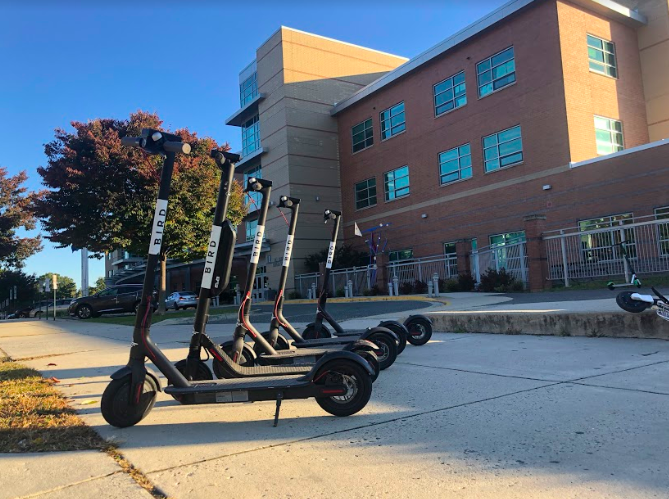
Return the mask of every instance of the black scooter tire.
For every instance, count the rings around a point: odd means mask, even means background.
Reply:
[[[310,340],[324,338],[331,338],[332,334],[328,328],[323,323],[320,336],[316,335],[316,329],[314,323],[309,323],[306,327],[303,333],[302,332],[302,337],[306,340]]]
[[[318,380],[320,378],[326,380],[331,374],[323,374],[327,372],[336,373],[350,377],[355,385],[354,392],[350,400],[339,400],[335,397],[316,397],[316,401],[322,409],[331,414],[338,417],[344,417],[349,416],[358,412],[366,406],[371,397],[372,391],[372,382],[371,377],[367,371],[356,362],[346,359],[339,359],[326,363],[316,374],[314,379]]]
[[[130,427],[140,422],[152,409],[155,403],[159,389],[156,383],[152,377],[148,375],[145,378],[142,395],[138,404],[134,406],[129,405],[130,390],[132,381],[129,375],[122,378],[112,380],[103,393],[101,401],[101,412],[105,420],[111,425],[120,428]]]
[[[381,322],[378,327],[384,327],[390,330],[397,335],[399,339],[398,348],[398,355],[400,355],[404,350],[406,346],[408,336],[406,327],[399,323],[391,321]]]
[[[410,334],[408,336],[406,341],[415,346],[421,346],[427,343],[431,338],[433,331],[431,322],[423,317],[415,317],[409,319],[405,324],[406,327]],[[412,333],[416,332],[416,328],[420,328],[420,335],[414,336]]]
[[[397,343],[394,338],[390,337],[388,334],[380,333],[375,333],[370,335],[367,339],[377,345],[384,351],[384,355],[378,357],[380,370],[384,370],[391,366],[396,360],[398,353],[398,348]]]
[[[212,372],[208,366],[203,361],[199,361],[196,371],[195,376],[191,381],[198,381],[213,380],[213,376]],[[182,359],[175,364],[175,368],[186,378],[187,359]]]
[[[633,313],[640,313],[646,310],[652,306],[651,304],[638,300],[631,299],[631,295],[635,292],[629,291],[619,293],[616,297],[616,302],[620,308],[628,312]]]
[[[373,373],[371,378],[373,383],[376,381],[380,373],[380,364],[377,356],[374,352],[370,351],[362,350],[353,350],[353,354],[354,353],[365,359],[373,370]]]
[[[277,338],[276,344],[273,346],[275,350],[290,350],[290,344],[286,338],[279,334]],[[253,350],[257,356],[264,352],[261,347],[258,343],[254,343]],[[270,333],[268,332],[263,332],[262,335],[267,341],[271,343],[269,339]]]

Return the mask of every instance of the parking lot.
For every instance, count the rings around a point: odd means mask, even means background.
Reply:
[[[162,393],[153,411],[138,426],[122,430],[107,426],[99,412],[99,398],[108,381],[108,375],[126,362],[130,327],[97,324],[93,329],[83,321],[52,323],[19,321],[0,325],[0,347],[14,358],[41,357],[24,362],[61,381],[60,386],[88,424],[119,445],[121,452],[170,497],[210,497],[218,492],[230,497],[519,497],[668,497],[669,483],[669,342],[648,340],[438,333],[423,347],[407,347],[394,366],[381,374],[369,404],[359,415],[336,419],[323,412],[313,400],[284,402],[278,428],[272,428],[273,402],[217,406],[182,406]],[[184,357],[183,326],[154,326],[153,336],[172,360]],[[211,335],[224,337],[230,332],[230,325],[210,325]],[[21,497],[23,491],[10,488],[0,493],[0,497]],[[68,485],[71,495],[76,496],[79,485]],[[89,484],[106,477],[86,476]]]

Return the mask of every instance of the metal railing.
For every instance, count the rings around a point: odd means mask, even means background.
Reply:
[[[474,250],[470,256],[470,265],[473,277],[480,283],[481,277],[488,269],[493,269],[499,272],[501,269],[505,269],[507,273],[512,274],[516,280],[520,281],[527,284],[529,281],[529,277],[526,242],[516,242],[518,243],[493,245]]]
[[[376,265],[367,265],[369,266],[356,267],[332,270],[330,276],[330,286],[331,296],[337,296],[338,290],[340,295],[345,292],[344,289],[347,286],[349,279],[352,283],[352,291],[354,296],[364,295],[364,291],[370,289],[375,283]]]
[[[313,273],[307,273],[303,274],[295,275],[295,290],[299,293],[302,298],[307,298],[309,293],[312,288],[312,284],[315,284],[318,288],[320,273],[317,272]]]
[[[566,287],[574,279],[591,279],[622,276],[629,281],[631,274],[622,252],[620,243],[624,243],[629,257],[637,274],[669,273],[669,219],[651,220],[625,224],[621,221],[619,225],[600,229],[584,231],[574,228],[548,232],[543,236],[550,280],[563,280]]]
[[[388,263],[388,274],[391,279],[397,277],[399,284],[406,283],[413,283],[416,281],[426,282],[430,281],[435,273],[438,274],[440,279],[457,279],[458,275],[457,264],[457,256],[451,254],[447,255],[437,255],[413,259],[409,261],[397,262]]]

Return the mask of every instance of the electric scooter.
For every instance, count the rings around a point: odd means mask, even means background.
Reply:
[[[325,354],[333,349],[285,350],[277,351],[256,329],[250,321],[251,296],[256,274],[265,227],[272,185],[272,181],[258,178],[249,178],[246,192],[254,191],[260,194],[261,200],[258,216],[257,228],[254,237],[254,248],[251,255],[242,301],[238,313],[238,320],[232,341],[224,343],[222,347],[234,361],[244,366],[263,365],[313,365]],[[366,340],[360,340],[346,344],[343,349],[360,355],[364,358],[369,359],[371,367],[376,368],[376,351],[381,352],[381,346]],[[221,369],[220,362],[215,356],[213,362],[214,373],[219,377],[225,377],[225,371]],[[255,351],[245,343],[247,333],[254,342]],[[255,352],[261,352],[258,356]],[[393,334],[388,330],[389,335]]]
[[[333,263],[337,236],[341,220],[341,212],[327,209],[324,212],[325,222],[334,221],[329,246],[322,287],[318,298],[316,320],[308,325],[302,334],[303,339],[327,338],[333,335],[323,323],[325,319],[333,328],[337,337],[355,335],[360,333],[354,331],[348,332],[344,330],[326,310],[326,306],[331,268]],[[405,340],[417,347],[426,344],[432,336],[432,321],[424,315],[411,315],[405,320],[403,325],[408,332]],[[385,321],[380,324],[388,328],[390,322],[400,324],[396,321]],[[400,345],[401,351],[404,347]]]
[[[664,319],[669,321],[669,300],[655,288],[651,286],[651,290],[655,293],[656,297],[648,294],[642,294],[637,292],[629,291],[620,292],[616,297],[616,302],[623,310],[633,313],[640,313],[655,306],[657,309],[657,315]],[[630,260],[624,244],[621,241],[622,254],[632,275],[629,286],[641,287],[641,282],[638,278]],[[614,289],[621,286],[609,282],[606,286],[610,289]]]
[[[193,381],[187,379],[167,358],[150,337],[152,291],[165,224],[172,173],[177,153],[190,154],[190,145],[182,142],[179,136],[152,129],[143,129],[141,137],[122,137],[122,145],[140,148],[150,154],[161,154],[164,158],[154,216],[141,300],[136,318],[128,364],[114,373],[102,396],[101,411],[107,423],[117,427],[127,427],[139,423],[151,410],[162,387],[156,374],[145,365],[147,357],[166,377],[169,385],[163,390],[183,404],[231,403],[276,400],[274,426],[278,424],[280,407],[282,399],[304,399],[313,397],[324,410],[336,416],[347,416],[357,413],[365,407],[372,394],[372,369],[364,359],[350,352],[340,351],[327,353],[305,374],[275,376],[276,368],[239,366],[223,352],[221,361],[230,370],[243,376],[263,373],[263,377],[244,379],[205,380]],[[216,250],[223,237],[213,229],[209,248]],[[260,252],[260,246],[254,243],[254,251]],[[216,262],[217,256],[215,250],[211,261]],[[205,267],[211,270],[213,263],[208,263]],[[203,285],[208,274],[205,269]],[[234,242],[234,233],[228,236]]]
[[[286,220],[288,226],[288,230],[282,267],[269,332],[263,333],[263,337],[277,350],[288,349],[292,347],[300,349],[321,347],[330,348],[347,348],[361,340],[368,340],[381,347],[381,352],[377,352],[380,370],[386,369],[392,364],[397,354],[392,354],[393,350],[398,348],[399,335],[407,336],[406,329],[399,323],[394,324],[390,323],[388,327],[384,327],[385,323],[381,323],[378,327],[370,328],[358,335],[333,338],[323,338],[308,340],[303,338],[283,315],[284,294],[288,273],[299,211],[300,199],[286,196],[281,196],[277,207],[279,211],[283,208],[291,210],[290,221]],[[280,327],[290,336],[291,340],[284,338],[279,332]],[[400,330],[400,335],[395,334],[389,329],[397,325]],[[260,343],[256,343],[256,353],[259,349]]]

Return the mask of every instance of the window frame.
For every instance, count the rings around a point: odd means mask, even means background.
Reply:
[[[625,139],[624,126],[623,121],[599,115],[593,115],[593,125],[595,133],[595,141],[596,151],[598,156],[605,156],[619,152],[625,150]],[[619,149],[611,152],[605,153],[600,153],[598,148],[598,144],[597,133],[598,130],[608,132],[613,140],[615,134],[619,134],[622,140],[622,144]],[[609,128],[605,130],[603,129],[597,128],[597,118],[608,121],[609,125],[611,122],[620,123],[620,132],[613,130]],[[611,142],[608,144],[612,145],[619,146],[616,142]]]
[[[242,158],[250,155],[258,151],[261,147],[260,132],[259,117],[258,113],[251,118],[243,123],[241,127],[242,131]],[[253,135],[255,138],[253,143],[254,147],[253,150],[248,150],[248,142],[249,138],[248,133],[249,130],[253,130]],[[249,126],[246,125],[251,122],[253,123]]]
[[[374,176],[355,183],[354,186],[354,199],[355,211],[367,209],[377,205],[378,203],[378,187],[376,183],[376,177]],[[375,191],[374,198],[374,203],[363,207],[358,207],[358,185],[366,181],[367,185],[364,190],[369,191],[370,188],[369,183],[370,179],[374,181],[374,186]],[[368,195],[366,199],[368,200],[372,198]]]
[[[388,260],[389,262],[398,263],[409,261],[414,259],[413,252],[413,248],[405,248],[405,249],[389,251],[387,254],[388,254]],[[404,253],[405,252],[410,252],[411,256],[407,258],[393,260],[391,255],[396,254]]]
[[[369,148],[374,145],[373,138],[373,120],[371,116],[370,117],[351,127],[352,150],[352,154],[356,154]],[[371,143],[358,150],[355,150],[356,143],[355,138],[356,133],[353,131],[355,127],[363,125],[363,128],[362,132],[357,133],[363,133],[364,138],[363,138],[362,142],[357,142],[364,144],[369,140],[371,140]],[[364,127],[367,122],[370,122],[370,127],[368,128]],[[369,130],[370,134],[368,137],[366,132]]]
[[[257,70],[252,75],[239,84],[240,92],[240,107],[243,108],[250,102],[258,95],[257,78]],[[248,88],[252,89],[248,96],[245,95]],[[252,80],[250,84],[246,86],[244,85],[251,80]]]
[[[400,199],[404,198],[410,195],[410,172],[409,165],[407,164],[383,173],[384,187],[384,200],[386,203],[394,201]],[[407,193],[400,196],[395,195],[395,197],[387,199],[389,192],[387,188],[388,181],[386,179],[386,175],[390,173],[394,173],[403,168],[407,168],[407,173],[406,177],[408,180],[407,186],[399,188],[393,188],[393,192],[403,189],[407,189]],[[394,183],[397,179],[394,177],[392,181]],[[403,176],[399,178],[404,178]]]
[[[479,99],[484,98],[512,85],[517,82],[517,74],[515,47],[513,44],[476,63],[475,67],[477,84],[477,95]],[[494,69],[507,63],[512,59],[514,63],[514,68],[512,72],[514,76],[513,80],[503,86],[496,89],[494,87],[494,82],[507,77],[512,73],[507,73],[503,76],[499,78],[494,78],[492,74]],[[497,56],[512,48],[513,53],[513,58],[495,66],[492,65],[492,59]],[[488,71],[491,73],[491,77],[490,81],[482,84],[480,82],[480,76]],[[492,90],[484,95],[481,94],[481,88],[487,84],[492,84]],[[489,62],[490,67],[482,71],[479,71],[479,65]]]
[[[473,178],[473,166],[471,158],[472,155],[471,150],[471,143],[467,143],[456,146],[450,149],[438,153],[438,171],[440,186],[444,186]],[[441,172],[442,165],[455,160],[452,160],[442,162],[441,155],[452,151],[457,150],[458,158],[457,156],[458,167],[458,171],[445,174]],[[470,169],[470,176],[463,178],[462,175],[462,170],[461,159],[469,155],[469,165],[463,169]],[[442,181],[442,177],[458,172],[458,179],[446,182]],[[469,153],[465,155],[460,155],[460,149],[466,146],[469,147]]]
[[[614,42],[592,34],[590,33],[586,33],[586,47],[589,51],[590,48],[602,52],[604,61],[602,62],[591,59],[589,52],[588,55],[588,59],[589,71],[596,74],[606,76],[617,80],[619,76],[619,71],[617,59],[617,54],[616,47]],[[612,67],[615,71],[615,76],[605,71],[600,71],[591,67],[591,62],[604,66],[606,70]],[[602,42],[602,48],[593,47],[589,42],[589,37],[593,38]],[[606,54],[609,54],[613,56],[615,65],[612,65],[606,62]],[[613,46],[613,52],[609,52],[603,48],[607,42]]]
[[[522,134],[522,128],[520,124],[517,124],[508,128],[482,137],[481,141],[483,156],[483,161],[484,173],[487,174],[506,169],[523,163],[525,158],[524,154]],[[509,157],[519,153],[521,154],[521,159],[513,163],[502,166],[501,162],[502,156],[500,152],[500,145],[520,139],[520,151],[505,155],[504,157]],[[499,168],[488,170],[486,166],[486,162],[494,160],[486,160],[486,156],[485,153],[487,149],[491,149],[493,147],[497,147],[497,160],[499,163]],[[498,136],[503,133],[514,129],[519,128],[519,137],[504,142],[500,142]],[[485,139],[493,136],[497,136],[497,142],[495,146],[485,146]]]
[[[467,105],[467,100],[466,77],[465,71],[464,69],[433,85],[433,103],[435,118],[445,115]],[[437,104],[437,97],[447,92],[450,89],[453,93],[453,99],[451,100],[454,104],[453,108],[442,112],[441,113],[437,112],[438,105]],[[456,87],[454,80],[459,75],[463,75],[463,79],[462,83],[457,85],[464,85],[464,93],[460,97],[464,96],[464,103],[460,105],[455,105],[457,101],[455,91],[455,87]],[[437,86],[441,85],[451,79],[451,87],[437,94]],[[443,106],[447,103],[445,102],[439,105]]]
[[[380,127],[380,131],[381,143],[403,133],[406,131],[406,105],[404,100],[403,100],[383,110],[379,114]],[[396,127],[400,126],[400,124],[392,125],[392,119],[400,114],[404,115],[401,124],[404,128],[400,131],[392,134],[392,129]],[[386,122],[390,123],[390,135],[385,138],[383,137],[384,129],[384,123]],[[395,115],[392,114],[392,110],[401,105],[403,106],[402,112]],[[383,113],[387,112],[389,113],[389,118],[386,120],[383,119]]]

